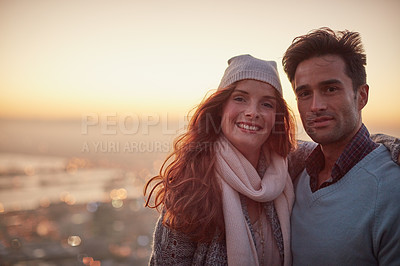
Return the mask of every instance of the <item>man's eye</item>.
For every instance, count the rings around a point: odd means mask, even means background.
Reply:
[[[329,87],[325,90],[328,92],[334,92],[338,89],[335,87]]]
[[[302,91],[297,94],[297,98],[302,98],[306,97],[310,95],[310,92],[306,91]]]

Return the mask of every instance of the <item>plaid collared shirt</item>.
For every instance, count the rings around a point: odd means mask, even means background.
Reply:
[[[345,148],[332,169],[331,178],[327,180],[318,188],[318,175],[323,168],[325,163],[324,156],[321,149],[321,147],[319,144],[309,156],[306,161],[306,170],[310,177],[310,186],[313,193],[319,189],[320,189],[328,186],[338,181],[354,166],[373,150],[379,146],[379,145],[372,141],[369,136],[370,136],[368,131],[364,124],[363,124],[360,129]]]

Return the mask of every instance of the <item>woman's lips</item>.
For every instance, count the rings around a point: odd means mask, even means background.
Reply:
[[[236,123],[236,126],[243,130],[251,132],[257,132],[261,130],[262,128],[258,125],[246,123],[241,122],[237,122],[239,123]]]

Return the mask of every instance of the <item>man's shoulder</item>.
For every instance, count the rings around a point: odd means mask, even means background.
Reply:
[[[380,145],[369,154],[361,161],[366,161],[365,166],[369,168],[376,169],[376,171],[380,171],[386,168],[392,168],[395,170],[400,171],[400,166],[393,161],[390,153],[384,145],[380,144],[378,144]]]
[[[400,186],[400,166],[391,160],[391,155],[389,151],[382,145],[380,145],[363,159],[360,163],[365,170],[376,178],[378,182],[383,184],[387,183],[389,186],[392,182],[393,185]]]

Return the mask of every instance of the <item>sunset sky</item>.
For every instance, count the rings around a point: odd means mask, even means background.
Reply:
[[[348,29],[360,32],[367,55],[367,77],[370,88],[370,100],[363,113],[364,121],[369,127],[383,130],[388,133],[400,135],[400,89],[397,81],[400,76],[400,15],[400,0],[355,0],[324,1],[318,0],[292,1],[288,0],[274,1],[224,1],[115,0],[0,0],[0,118],[17,119],[78,119],[87,113],[132,112],[137,114],[148,113],[168,113],[173,116],[183,116],[193,107],[200,102],[207,92],[217,87],[230,57],[247,53],[259,58],[277,61],[286,99],[293,110],[297,109],[293,93],[281,66],[282,56],[294,37],[323,26],[338,30]]]

